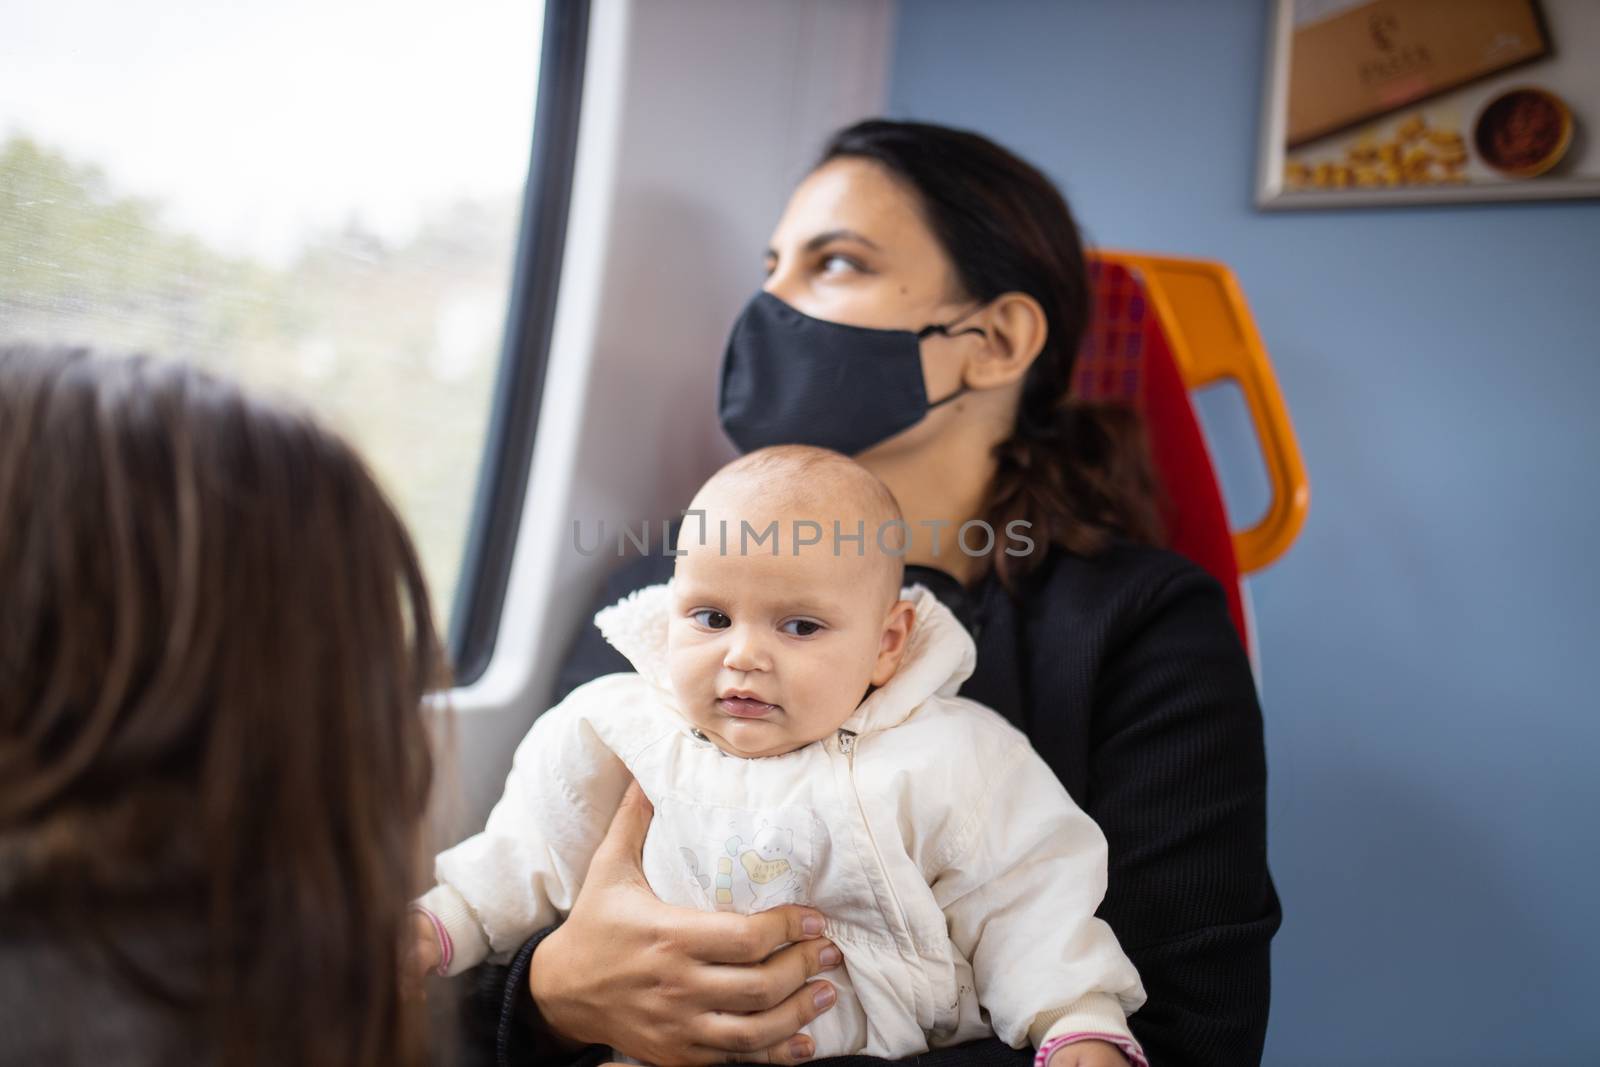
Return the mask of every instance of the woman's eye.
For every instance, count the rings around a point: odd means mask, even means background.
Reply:
[[[830,275],[859,271],[862,267],[859,263],[849,257],[839,254],[831,254],[824,257],[820,264],[822,273]]]
[[[690,613],[690,618],[706,628],[716,630],[725,628],[731,624],[731,619],[722,612],[711,609],[700,609]]]
[[[794,636],[806,637],[822,630],[822,625],[813,621],[802,619],[786,621],[782,626],[783,631]]]

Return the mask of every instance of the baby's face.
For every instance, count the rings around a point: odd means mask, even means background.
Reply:
[[[677,559],[668,645],[672,684],[685,716],[725,752],[744,757],[780,755],[830,735],[851,715],[871,685],[882,685],[894,674],[909,626],[909,606],[887,595],[874,561],[857,558],[851,548],[835,557],[828,542],[803,548],[797,557],[786,543],[777,557],[766,547],[741,556],[733,545],[722,555],[713,536],[708,546],[682,545],[689,553]]]

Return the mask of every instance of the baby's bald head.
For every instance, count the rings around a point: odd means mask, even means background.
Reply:
[[[701,531],[716,531],[726,522],[730,554],[744,544],[746,553],[771,553],[770,542],[751,543],[776,520],[779,556],[791,557],[798,542],[806,552],[826,552],[861,562],[864,578],[883,599],[884,608],[897,599],[904,575],[905,524],[898,504],[889,488],[867,469],[841,453],[806,445],[782,445],[755,450],[725,465],[701,487],[689,509],[704,511],[704,527],[688,519],[680,530],[679,551],[695,551]],[[747,523],[752,532],[741,542],[741,523]],[[707,536],[708,547],[719,544],[716,532]],[[806,526],[814,522],[820,533]],[[835,540],[835,522],[841,537]],[[859,529],[863,540],[854,540]]]

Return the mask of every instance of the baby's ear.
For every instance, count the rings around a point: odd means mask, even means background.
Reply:
[[[911,600],[896,600],[890,607],[885,619],[879,652],[871,679],[872,685],[879,686],[887,683],[897,670],[904,656],[908,643],[909,636],[915,623],[915,605]]]

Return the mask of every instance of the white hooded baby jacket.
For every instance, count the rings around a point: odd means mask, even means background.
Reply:
[[[845,965],[824,975],[838,989],[838,1002],[808,1026],[818,1058],[856,1053],[895,1059],[993,1034],[1016,1048],[1070,1032],[1130,1036],[1125,1018],[1146,1000],[1137,972],[1096,910],[1106,889],[1107,848],[1099,827],[1078,808],[1023,734],[990,709],[954,694],[976,665],[973,641],[947,608],[920,584],[901,591],[917,611],[903,662],[889,683],[873,691],[835,735],[785,755],[753,759],[729,756],[701,737],[677,711],[666,668],[670,583],[644,588],[596,614],[595,623],[638,672],[595,678],[540,717],[519,747],[504,791],[482,831],[436,859],[437,886],[420,900],[445,926],[454,949],[448,973],[459,973],[493,954],[502,957],[568,912],[632,774],[655,807],[643,852],[644,873],[658,897],[674,905],[749,913],[792,902],[817,908],[827,919],[826,934],[843,952]]]

